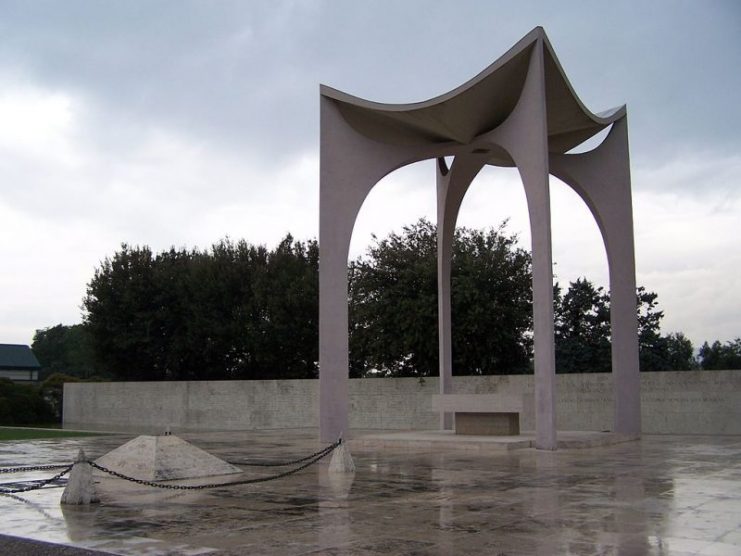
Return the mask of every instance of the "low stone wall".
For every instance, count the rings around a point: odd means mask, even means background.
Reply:
[[[162,430],[167,426],[181,430],[242,430],[315,426],[318,421],[318,380],[298,380],[286,381],[266,380],[262,381],[193,381],[147,382],[71,383],[64,385],[64,427],[83,425],[116,429],[139,428],[149,430]]]
[[[176,430],[237,430],[318,427],[318,380],[288,380],[284,381],[205,381],[169,382],[68,383],[64,388],[64,426],[69,427],[152,430],[159,431],[169,426]],[[678,434],[741,434],[741,371],[688,371],[675,372],[641,373],[643,432]],[[374,378],[350,380],[351,412],[351,429],[437,429],[439,416],[430,408],[432,395],[438,393],[438,378],[415,379],[411,378],[389,379]],[[611,430],[613,416],[611,374],[558,374],[557,426],[562,430]],[[532,430],[534,426],[533,403],[533,377],[529,375],[454,377],[454,388],[457,393],[493,393],[521,397],[524,403],[521,430]]]

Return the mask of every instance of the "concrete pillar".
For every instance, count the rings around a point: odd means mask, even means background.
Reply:
[[[437,160],[437,252],[438,306],[439,361],[440,394],[453,394],[452,375],[452,335],[451,312],[451,261],[456,222],[462,201],[472,181],[486,163],[486,155],[457,155],[449,169],[442,157]],[[440,429],[445,430],[453,430],[453,413],[441,412],[440,419]]]
[[[640,390],[634,244],[627,115],[615,122],[607,137],[600,146],[589,152],[570,155],[551,154],[551,171],[576,191],[586,203],[596,220],[601,231],[607,254],[610,280],[611,310],[612,362],[615,406],[614,421],[614,432],[640,436],[641,427]]]
[[[343,433],[347,439],[349,427],[349,408],[348,295],[347,266],[349,247],[353,229],[358,213],[367,195],[376,183],[393,170],[430,155],[427,150],[383,144],[369,139],[358,133],[347,123],[334,101],[322,96],[320,109],[321,127],[320,153],[319,292],[319,321],[320,437],[323,442],[333,442]]]
[[[552,254],[546,98],[546,90],[544,80],[544,46],[541,38],[533,46],[526,80],[517,105],[506,121],[485,137],[505,149],[511,156],[521,176],[527,199],[532,239],[533,275],[533,301],[536,445],[538,449],[555,450],[557,446],[555,408],[555,369]]]

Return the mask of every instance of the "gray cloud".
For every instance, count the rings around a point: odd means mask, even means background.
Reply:
[[[114,113],[119,120],[160,124],[225,146],[251,149],[266,158],[279,161],[292,152],[317,145],[317,84],[324,82],[362,96],[388,102],[420,100],[447,91],[484,68],[536,24],[544,25],[580,96],[596,111],[627,102],[630,110],[635,158],[671,155],[678,146],[689,150],[701,146],[738,152],[741,111],[735,97],[741,87],[739,23],[739,10],[734,3],[647,3],[590,4],[568,9],[550,2],[532,4],[463,2],[434,4],[420,1],[357,3],[327,2],[69,2],[5,3],[0,61],[51,87],[76,91],[97,104],[106,121]],[[101,125],[120,127],[122,122],[101,121]]]
[[[741,10],[736,2],[622,2],[618,3],[377,1],[373,2],[233,1],[28,2],[0,0],[0,221],[12,231],[0,241],[0,259],[24,271],[0,276],[0,289],[14,299],[0,307],[0,341],[30,341],[31,329],[79,318],[79,302],[94,265],[124,241],[164,248],[172,244],[205,246],[226,234],[272,244],[288,230],[303,238],[317,233],[318,84],[322,83],[380,102],[415,102],[446,92],[481,71],[536,25],[544,26],[579,96],[594,112],[627,102],[629,108],[640,281],[659,292],[674,328],[691,330],[695,340],[730,334],[738,323],[723,308],[740,306],[727,275],[741,272],[736,259],[702,258],[703,243],[715,254],[734,251],[734,237],[714,241],[713,228],[729,235],[740,210],[741,107],[736,97],[741,87]],[[434,211],[432,166],[408,168],[387,185],[381,184],[358,221],[358,236],[381,233]],[[518,196],[497,195],[497,179],[485,178],[462,216],[467,225],[496,225],[516,210],[513,222],[526,240],[526,213]],[[595,231],[593,223],[582,229],[565,220],[560,231],[564,247],[555,246],[561,281],[604,268],[599,237],[587,247],[571,243]],[[676,232],[688,221],[698,230],[679,245]],[[691,290],[702,275],[723,289]],[[31,305],[23,290],[29,283],[40,292]],[[353,253],[363,252],[361,239],[354,238]]]

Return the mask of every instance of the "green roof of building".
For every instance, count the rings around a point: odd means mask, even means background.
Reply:
[[[39,369],[41,366],[33,352],[28,345],[10,344],[0,344],[0,369],[23,370],[27,370]]]

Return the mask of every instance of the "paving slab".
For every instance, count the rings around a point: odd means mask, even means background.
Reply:
[[[398,444],[381,448],[365,446],[358,440],[388,431],[356,431],[349,445],[356,467],[355,473],[329,474],[327,459],[296,474],[270,482],[197,491],[164,491],[112,478],[96,478],[101,504],[88,507],[63,507],[59,504],[62,488],[49,488],[12,496],[0,496],[0,533],[16,539],[0,538],[0,554],[13,554],[18,538],[54,544],[61,547],[124,555],[276,554],[287,555],[324,554],[662,554],[741,554],[741,436],[650,436],[631,442],[545,452],[530,448],[494,451],[448,449],[439,445],[408,447]],[[316,429],[268,431],[181,433],[182,437],[223,460],[275,462],[306,455],[320,448]],[[138,435],[128,435],[0,443],[0,466],[71,462],[81,446],[94,459]],[[265,477],[281,468],[242,467],[246,472],[235,477]],[[49,472],[28,472],[11,480],[44,478]],[[197,478],[179,482],[197,485]]]

